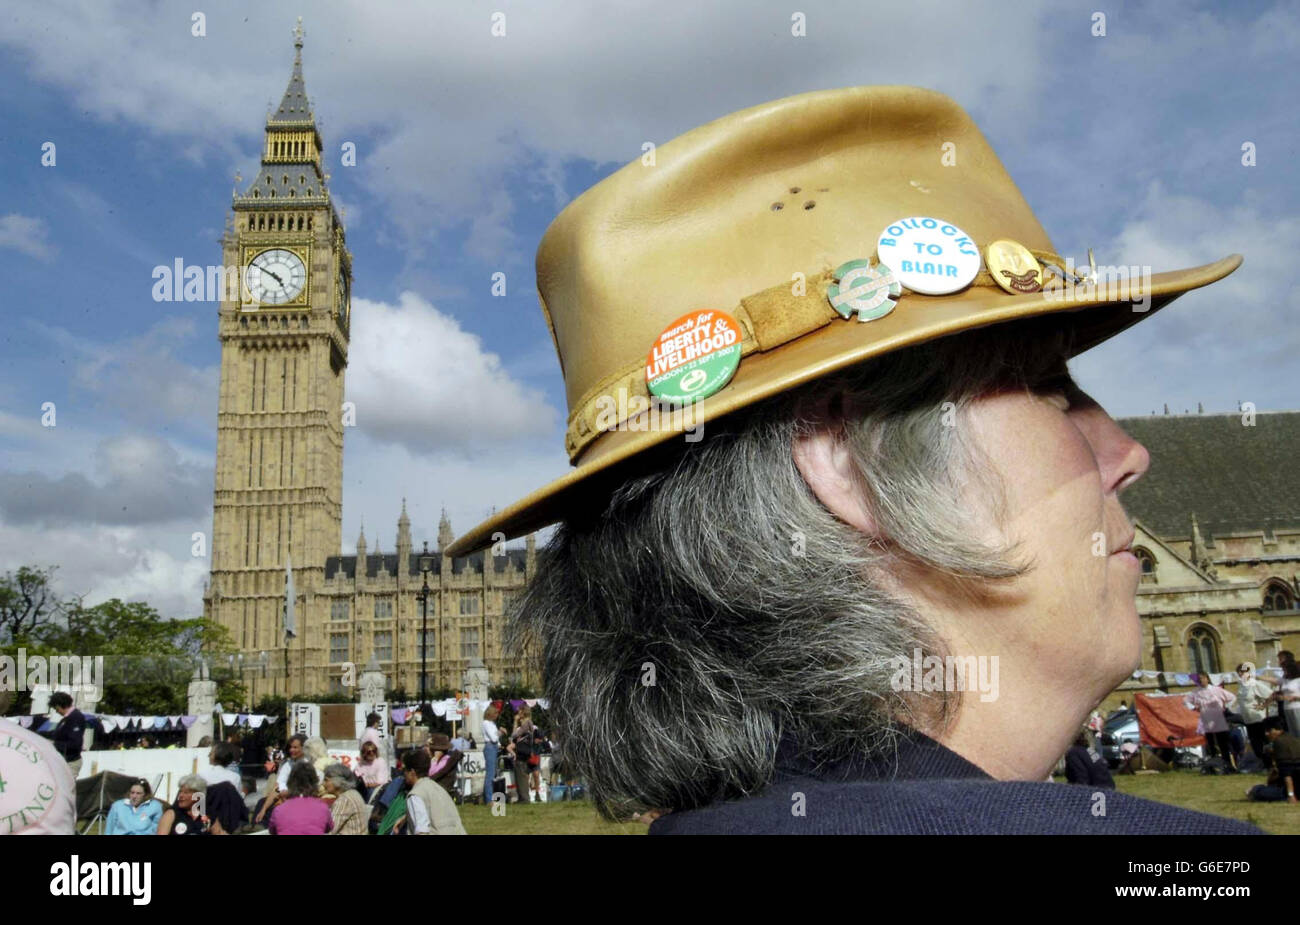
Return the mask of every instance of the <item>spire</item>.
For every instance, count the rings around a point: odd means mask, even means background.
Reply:
[[[291,77],[279,107],[268,120],[269,124],[286,123],[301,123],[314,121],[306,94],[302,70],[302,52],[304,32],[302,28],[302,18],[298,17],[297,24],[294,30],[295,57]]]
[[[362,520],[359,535],[357,542],[357,556],[364,556],[367,545],[364,530],[364,520]]]
[[[1213,566],[1199,528],[1197,517],[1193,511],[1192,518],[1192,533],[1190,553],[1190,557],[1194,565],[1212,578],[1217,578],[1217,571]]]
[[[439,524],[438,543],[440,551],[445,551],[447,547],[451,545],[455,537],[445,509],[443,507]]]
[[[397,544],[399,555],[408,554],[411,546],[410,521],[406,511],[405,498],[403,498],[401,514],[398,521]]]

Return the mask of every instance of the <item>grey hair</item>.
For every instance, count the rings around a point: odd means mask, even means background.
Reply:
[[[324,768],[323,777],[324,782],[333,781],[340,790],[357,790],[357,779],[351,770],[341,763],[333,763]]]
[[[507,615],[509,648],[540,663],[553,726],[563,735],[569,772],[585,778],[600,812],[612,817],[636,808],[684,810],[756,793],[771,780],[781,740],[818,765],[864,754],[887,755],[897,740],[897,721],[922,710],[943,722],[956,704],[951,693],[917,695],[893,690],[894,659],[914,652],[944,655],[944,643],[908,604],[887,592],[882,576],[912,564],[972,592],[1031,568],[1012,548],[989,548],[973,539],[979,526],[1003,516],[1000,488],[961,424],[972,400],[1000,389],[1030,389],[1065,369],[1070,340],[1058,327],[1023,323],[969,332],[891,354],[779,395],[705,426],[706,439],[679,447],[652,474],[636,476],[589,504],[576,506],[540,555],[537,574]],[[808,487],[792,457],[797,438],[828,426],[838,430],[855,463],[879,535],[869,537],[830,514]],[[974,486],[988,510],[969,510],[961,503]]]
[[[192,774],[181,778],[178,784],[178,793],[181,788],[190,790],[197,793],[206,793],[208,785],[207,781],[202,777],[196,774]]]

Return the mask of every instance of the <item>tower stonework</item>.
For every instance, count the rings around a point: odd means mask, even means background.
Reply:
[[[350,321],[351,256],[347,250],[343,224],[332,202],[322,164],[322,140],[306,95],[302,72],[302,32],[298,28],[291,79],[279,107],[267,118],[261,168],[253,182],[233,194],[232,219],[222,240],[223,262],[230,282],[217,319],[221,349],[211,569],[204,610],[228,630],[240,655],[250,698],[309,690],[319,685],[306,666],[323,661],[320,621],[312,619],[315,591],[323,583],[325,559],[341,550],[344,373],[347,365]],[[286,645],[283,624],[287,564],[292,562],[299,636]]]

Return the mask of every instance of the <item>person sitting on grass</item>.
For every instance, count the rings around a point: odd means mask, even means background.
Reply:
[[[287,782],[288,797],[270,813],[269,833],[273,835],[322,835],[331,833],[334,822],[329,806],[316,795],[319,787],[319,778],[314,767],[309,762],[301,762],[292,769]]]
[[[431,763],[429,753],[423,749],[410,750],[403,758],[404,776],[406,787],[406,809],[409,834],[424,835],[462,835],[467,834],[462,824],[455,804],[446,791],[429,777]]]
[[[1094,748],[1090,730],[1081,729],[1073,744],[1067,751],[1065,757],[1066,783],[1083,785],[1095,789],[1115,789],[1115,785],[1106,762]]]
[[[137,779],[129,789],[128,796],[117,801],[113,804],[106,821],[105,835],[152,835],[156,833],[163,810],[161,803],[153,798],[150,786],[145,779]]]
[[[176,799],[172,807],[163,812],[158,824],[157,835],[196,835],[209,834],[210,821],[203,811],[203,804],[206,798],[207,782],[197,774],[185,776],[180,780]]]
[[[1294,804],[1298,802],[1296,794],[1296,786],[1300,778],[1300,737],[1282,730],[1281,722],[1275,717],[1269,719],[1266,725],[1265,735],[1270,744],[1269,749],[1282,786],[1285,790],[1287,802]]]

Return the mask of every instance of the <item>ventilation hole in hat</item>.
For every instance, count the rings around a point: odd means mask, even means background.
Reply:
[[[796,186],[797,187],[791,187],[789,191],[792,194],[798,194],[801,190],[801,188]]]
[[[779,211],[784,207],[782,202],[778,201],[772,203],[771,207],[770,207],[772,211]]]
[[[815,201],[809,200],[804,203],[803,208],[806,210],[812,210],[815,206]]]

